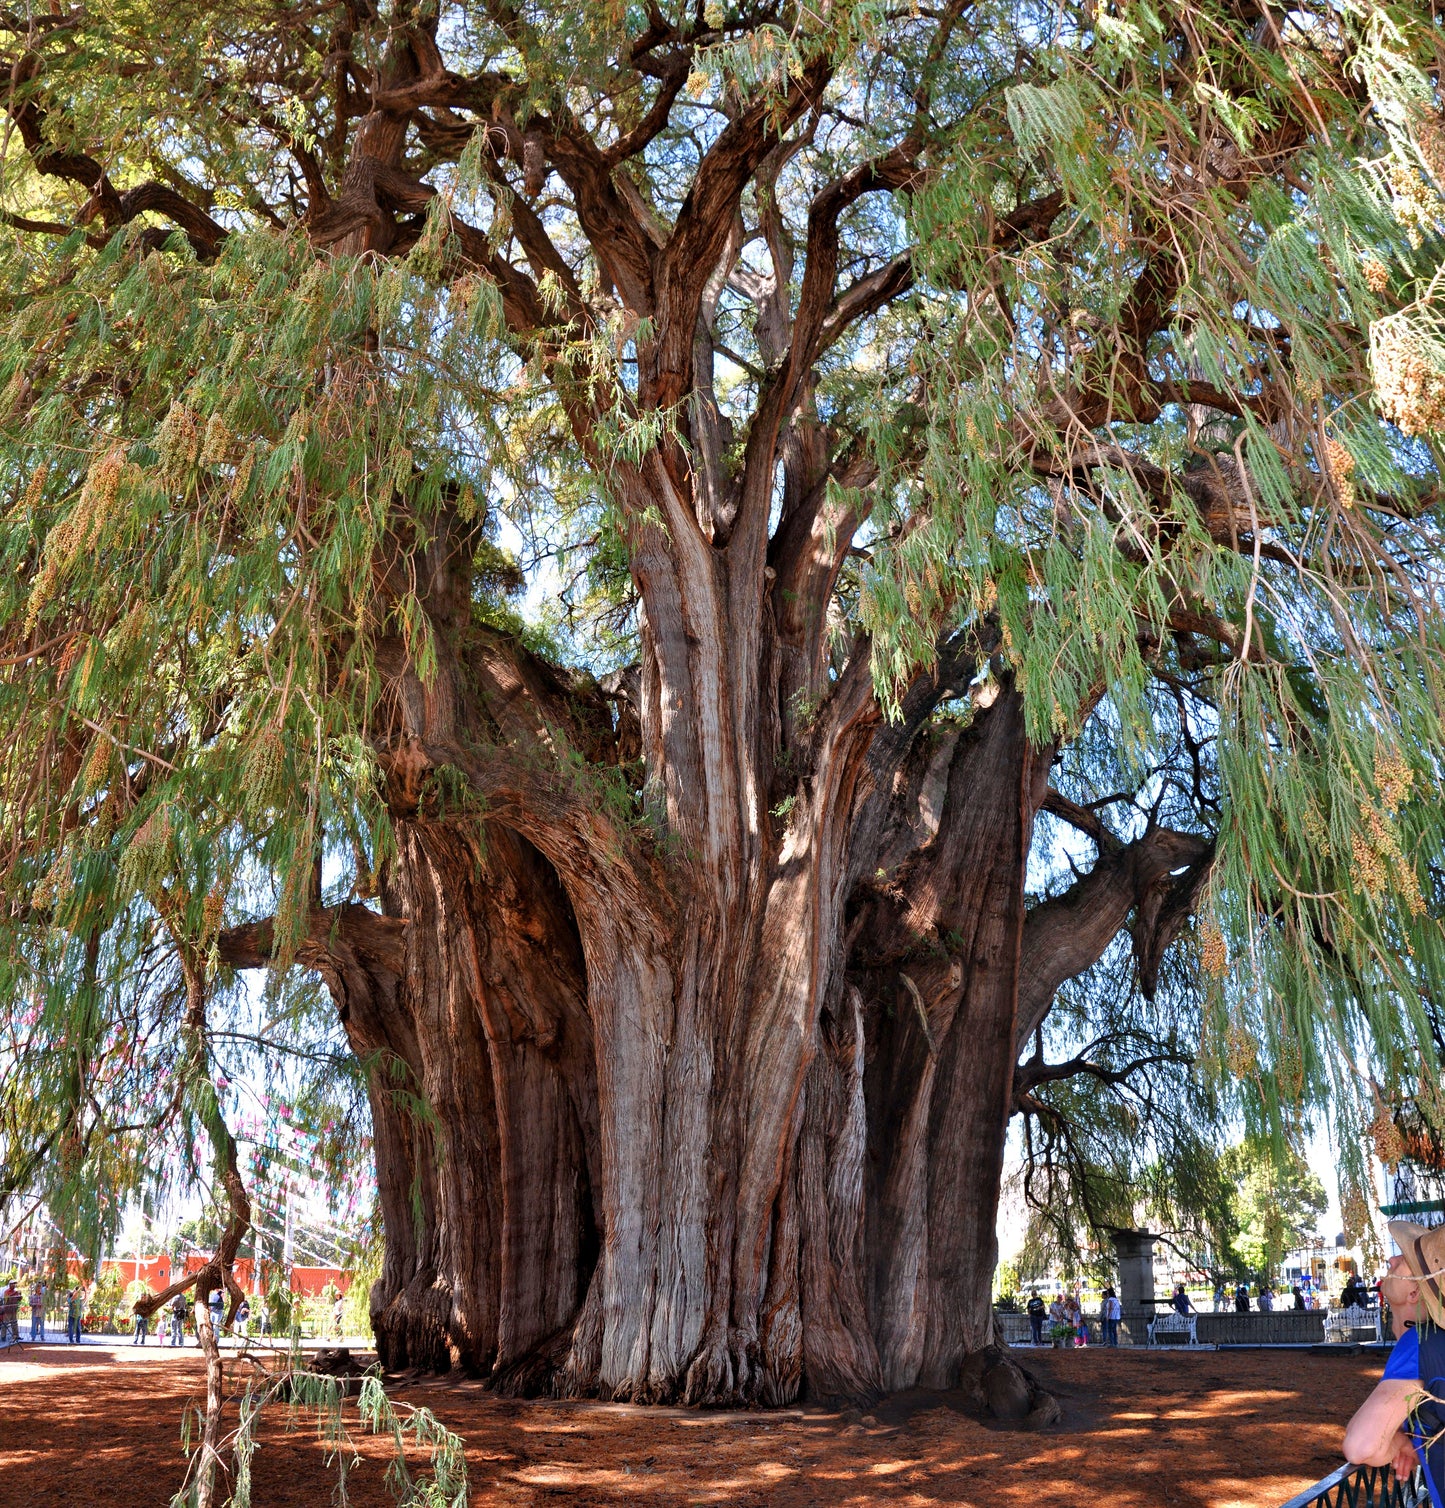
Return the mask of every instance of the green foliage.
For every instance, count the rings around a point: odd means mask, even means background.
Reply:
[[[88,1289],[86,1311],[99,1325],[113,1323],[117,1315],[123,1314],[123,1299],[125,1287],[117,1270],[111,1270],[100,1275]]]
[[[275,1269],[271,1274],[265,1290],[264,1298],[272,1335],[279,1337],[289,1337],[296,1333],[298,1320],[295,1298],[279,1269]]]
[[[1230,1235],[1234,1238],[1223,1250],[1233,1249],[1248,1270],[1268,1281],[1287,1253],[1308,1242],[1329,1204],[1325,1189],[1297,1149],[1286,1149],[1282,1158],[1274,1147],[1248,1139],[1226,1151],[1221,1161],[1224,1174],[1233,1186]]]
[[[1021,1124],[1023,1156],[1018,1185],[1030,1214],[1021,1271],[1039,1276],[1056,1266],[1071,1275],[1086,1271],[1103,1281],[1113,1277],[1114,1254],[1106,1232],[1144,1226],[1167,1234],[1184,1247],[1202,1251],[1229,1222],[1232,1187],[1221,1160],[1230,1099],[1196,1072],[1192,1048],[1199,1030],[1201,1000],[1192,980],[1192,959],[1173,956],[1148,1014],[1141,1014],[1125,948],[1117,944],[1088,972],[1066,985],[1043,1033],[1051,1059],[1081,1058],[1101,1070],[1080,1072],[1034,1089]]]
[[[214,1250],[219,1243],[225,1226],[226,1212],[216,1204],[211,1203],[197,1215],[180,1221],[169,1249],[173,1262],[182,1262],[186,1254],[192,1249],[200,1249],[208,1253]]]
[[[993,1276],[993,1296],[995,1304],[1006,1310],[1017,1309],[1021,1287],[1018,1266],[1014,1263],[1006,1260],[998,1263]]]
[[[368,1337],[372,1335],[370,1300],[372,1285],[381,1278],[385,1254],[385,1248],[379,1208],[374,1208],[361,1227],[345,1264],[351,1274],[351,1284],[345,1296],[344,1329],[347,1335]]]
[[[239,1400],[239,1420],[220,1448],[235,1463],[228,1508],[250,1508],[252,1500],[252,1464],[263,1419],[280,1412],[288,1428],[294,1429],[303,1418],[312,1417],[329,1466],[338,1474],[333,1499],[342,1508],[349,1502],[349,1474],[360,1459],[354,1440],[354,1431],[386,1436],[392,1448],[384,1479],[394,1501],[405,1508],[463,1508],[470,1501],[463,1442],[426,1409],[390,1400],[376,1374],[363,1376],[354,1405],[348,1403],[344,1383],[333,1377],[307,1371],[297,1355],[249,1382]],[[183,1428],[183,1445],[193,1460],[187,1482],[171,1500],[172,1508],[189,1508],[196,1503],[201,1452],[193,1452],[192,1415],[188,1409]],[[417,1473],[407,1455],[424,1452],[427,1468]]]

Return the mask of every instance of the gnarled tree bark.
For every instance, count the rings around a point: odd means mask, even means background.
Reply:
[[[387,1258],[371,1301],[380,1352],[388,1366],[464,1367],[511,1391],[598,1394],[642,1401],[786,1402],[802,1394],[862,1398],[909,1385],[953,1386],[990,1342],[994,1225],[1020,1025],[1021,982],[1068,976],[1096,958],[1130,913],[1128,902],[1086,941],[1049,942],[1048,910],[1025,911],[1024,868],[1052,752],[1026,740],[1020,696],[1003,680],[963,732],[939,732],[925,712],[970,681],[987,646],[954,644],[893,725],[879,719],[865,681],[836,683],[811,732],[819,755],[785,817],[761,810],[756,830],[715,862],[608,823],[590,789],[527,789],[497,751],[536,736],[590,738],[574,696],[517,647],[484,635],[438,681],[484,688],[473,700],[417,700],[421,721],[390,741],[397,844],[380,886],[380,912],[356,904],[317,912],[296,960],[323,973],[356,1051],[368,1063]],[[485,814],[446,816],[426,794],[418,763],[439,758],[442,747],[494,793]],[[224,936],[221,957],[237,967],[265,963],[272,945],[263,923]],[[1132,858],[1133,894],[1185,851],[1175,834]],[[1119,866],[1103,862],[1080,886],[1098,890]],[[484,726],[490,743],[473,745],[463,725]]]

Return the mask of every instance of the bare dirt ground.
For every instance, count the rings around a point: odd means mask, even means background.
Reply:
[[[483,1508],[718,1506],[722,1508],[931,1508],[935,1505],[1020,1508],[1272,1508],[1337,1466],[1343,1423],[1380,1374],[1381,1357],[1293,1352],[1108,1352],[1097,1349],[1019,1355],[1061,1398],[1063,1422],[1041,1434],[1007,1433],[965,1417],[944,1394],[904,1394],[865,1414],[809,1408],[749,1414],[496,1399],[476,1383],[438,1380],[396,1389],[394,1396],[431,1408],[466,1440],[473,1503]],[[180,1417],[185,1403],[201,1401],[203,1372],[198,1354],[122,1345],[28,1348],[13,1361],[0,1352],[0,1508],[149,1508],[166,1503],[181,1481]],[[288,1434],[282,1411],[267,1429],[255,1459],[256,1508],[322,1508],[334,1486],[312,1423],[303,1419]],[[378,1508],[392,1501],[382,1482],[386,1451],[381,1442],[361,1436],[362,1461],[350,1480],[356,1508]]]

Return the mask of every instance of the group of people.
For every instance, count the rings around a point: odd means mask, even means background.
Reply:
[[[1233,1311],[1239,1313],[1252,1312],[1250,1287],[1246,1282],[1240,1281],[1234,1287],[1232,1295],[1224,1281],[1217,1281],[1213,1293],[1213,1310],[1216,1314],[1229,1312],[1232,1298]],[[1267,1313],[1275,1311],[1277,1297],[1274,1290],[1267,1282],[1260,1285],[1254,1301],[1259,1312]],[[1295,1301],[1294,1306],[1297,1310],[1306,1308],[1300,1288],[1296,1285],[1292,1291]]]
[[[1373,1294],[1358,1273],[1351,1273],[1340,1294],[1340,1308],[1366,1307],[1371,1303]]]
[[[32,1342],[46,1343],[46,1314],[51,1305],[51,1294],[45,1281],[37,1280],[31,1287],[27,1298],[13,1278],[0,1292],[0,1345],[22,1341],[22,1313],[28,1308],[29,1318],[28,1338]],[[157,1340],[177,1347],[185,1344],[185,1322],[189,1307],[187,1296],[177,1293],[163,1311],[165,1320],[157,1325]],[[77,1285],[65,1289],[62,1303],[67,1343],[81,1343],[87,1300],[85,1287]],[[213,1328],[218,1337],[222,1332],[225,1312],[225,1291],[216,1288],[209,1296],[208,1304]],[[132,1344],[147,1345],[152,1317],[132,1308],[133,1328]],[[249,1299],[242,1298],[233,1320],[238,1333],[243,1332],[251,1314]],[[261,1335],[272,1333],[264,1299],[258,1304]],[[336,1320],[339,1329],[341,1304],[338,1300]]]
[[[51,1304],[51,1294],[44,1280],[36,1280],[26,1297],[12,1278],[0,1292],[0,1346],[22,1340],[22,1311],[29,1310],[29,1341],[46,1342],[46,1313]],[[191,1302],[185,1294],[177,1293],[163,1309],[164,1319],[156,1323],[157,1342],[179,1347],[185,1344],[185,1321]],[[80,1343],[87,1304],[86,1289],[78,1284],[64,1291],[63,1306],[67,1342]],[[224,1329],[226,1302],[224,1289],[216,1288],[208,1296],[208,1307],[213,1331],[219,1338]],[[132,1307],[133,1344],[148,1345],[152,1316]],[[236,1334],[244,1334],[252,1312],[249,1298],[242,1297],[234,1316],[233,1329]],[[331,1333],[340,1338],[344,1327],[344,1299],[337,1297],[331,1312]],[[260,1333],[264,1338],[273,1332],[266,1300],[260,1299],[257,1311]]]
[[[18,1284],[12,1278],[0,1294],[0,1344],[20,1341],[20,1312],[27,1307],[29,1311],[29,1339],[33,1342],[45,1342],[46,1311],[50,1301],[49,1289],[43,1281],[33,1282],[27,1301]],[[85,1289],[77,1284],[64,1292],[64,1311],[67,1343],[80,1343],[86,1304]]]
[[[1089,1343],[1090,1333],[1078,1296],[1060,1290],[1049,1304],[1034,1289],[1025,1306],[1034,1345],[1044,1344],[1043,1326],[1047,1318],[1053,1337],[1063,1336],[1079,1347]],[[1248,1284],[1240,1280],[1231,1291],[1221,1280],[1214,1285],[1213,1306],[1215,1313],[1236,1312],[1274,1312],[1279,1298],[1268,1283],[1261,1284],[1253,1297]],[[1099,1317],[1103,1344],[1117,1346],[1122,1309],[1114,1287],[1103,1290]],[[1372,1290],[1358,1274],[1351,1274],[1340,1296],[1341,1308],[1364,1307],[1371,1302]],[[1184,1317],[1197,1310],[1183,1283],[1176,1283],[1168,1302],[1169,1309]],[[1290,1295],[1293,1309],[1300,1311],[1316,1307],[1314,1296],[1294,1283]]]
[[[1060,1291],[1049,1305],[1034,1289],[1026,1305],[1033,1343],[1040,1346],[1043,1342],[1043,1326],[1045,1318],[1049,1319],[1052,1336],[1070,1340],[1074,1346],[1087,1346],[1090,1339],[1088,1323],[1077,1295]],[[1119,1322],[1122,1317],[1122,1307],[1114,1289],[1109,1287],[1104,1290],[1100,1313],[1103,1344],[1117,1347]]]
[[[165,1335],[158,1331],[158,1338],[163,1345],[167,1339],[172,1347],[185,1345],[184,1326],[190,1302],[185,1293],[176,1293],[166,1307],[167,1322]],[[226,1306],[225,1291],[216,1287],[208,1294],[207,1305],[212,1331],[218,1338],[223,1334]],[[149,1317],[137,1308],[134,1312],[133,1344],[147,1345]],[[237,1307],[233,1323],[234,1333],[243,1334],[251,1315],[250,1301],[243,1296]],[[266,1301],[261,1300],[259,1306],[260,1327],[263,1335],[271,1334]]]

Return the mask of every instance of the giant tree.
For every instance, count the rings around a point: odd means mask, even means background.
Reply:
[[[1170,949],[1198,949],[1207,1055],[1259,1090],[1279,1131],[1350,1046],[1394,1079],[1425,1026],[1415,999],[1440,972],[1435,875],[1440,617],[1435,443],[1445,362],[1431,319],[1445,164],[1429,26],[1407,8],[991,4],[655,5],[130,0],[0,17],[6,78],[0,680],[8,966],[77,1073],[46,1111],[66,1136],[99,1113],[82,1086],[108,979],[147,937],[172,939],[184,978],[192,1068],[205,1050],[205,1001],[239,968],[320,975],[368,1081],[387,1260],[371,1304],[385,1361],[482,1369],[500,1386],[651,1400],[767,1401],[953,1381],[989,1337],[995,1212],[1008,1116],[1046,1110],[1049,1084],[1124,1076],[1158,1055],[1046,1062],[1040,1034],[1058,989],[1104,960],[1129,971],[1143,1022]]]

